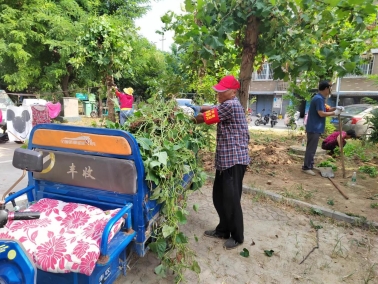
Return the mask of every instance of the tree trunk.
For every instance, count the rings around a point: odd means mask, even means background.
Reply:
[[[247,20],[247,25],[244,38],[242,54],[242,59],[240,69],[240,75],[239,75],[241,86],[239,93],[239,98],[242,105],[245,110],[247,110],[248,106],[249,92],[249,88],[252,77],[253,67],[254,60],[257,53],[257,47],[259,31],[258,30],[259,25],[259,21],[256,16],[250,15]]]
[[[112,89],[112,88],[114,85],[114,80],[112,76],[108,75],[106,78],[107,97],[108,115],[108,119],[113,122],[116,122],[115,115],[114,107],[114,103],[112,100],[114,97],[114,93]]]
[[[66,66],[67,74],[61,78],[61,87],[63,92],[63,96],[65,97],[69,97],[70,95],[68,90],[69,86],[69,80],[71,75],[73,71],[73,67],[72,65],[68,65]]]

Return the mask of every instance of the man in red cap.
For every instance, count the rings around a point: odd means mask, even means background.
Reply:
[[[234,76],[228,75],[221,79],[219,83],[213,87],[217,94],[219,105],[215,106],[199,106],[187,105],[194,110],[195,119],[197,123],[201,123],[212,124],[217,123],[217,141],[215,161],[216,174],[213,186],[213,202],[220,220],[215,230],[209,230],[204,233],[205,236],[214,238],[227,239],[223,248],[232,249],[243,243],[244,239],[243,216],[241,205],[242,183],[247,166],[250,162],[250,158],[248,153],[249,133],[244,110],[236,96],[237,91],[241,86]]]

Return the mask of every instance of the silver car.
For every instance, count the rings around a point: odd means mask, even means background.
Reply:
[[[373,129],[371,124],[367,123],[367,118],[371,116],[374,113],[378,114],[378,106],[369,104],[355,104],[351,105],[345,106],[345,110],[341,113],[342,125],[342,129],[345,131],[351,129],[355,130],[357,137],[367,137],[372,134]],[[338,130],[338,120],[335,116],[331,121],[336,127]]]
[[[187,103],[191,104],[195,104],[194,103],[192,100],[192,99],[177,98],[176,101],[178,105],[183,111],[186,114],[192,116],[194,115],[194,112],[192,108],[186,106]]]

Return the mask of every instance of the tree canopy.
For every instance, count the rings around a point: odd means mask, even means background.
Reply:
[[[330,78],[336,73],[341,76],[354,71],[361,60],[360,55],[368,49],[370,45],[376,44],[377,34],[376,20],[377,8],[373,0],[257,0],[199,0],[195,1],[185,0],[186,13],[182,15],[176,15],[171,11],[161,18],[166,25],[165,29],[173,29],[175,33],[175,40],[185,52],[187,57],[185,64],[203,76],[207,74],[219,76],[230,72],[235,65],[240,65],[239,79],[242,85],[239,96],[244,107],[247,108],[248,93],[252,72],[268,60],[273,66],[275,79],[294,80],[301,77],[304,81],[309,80],[307,85],[312,84],[311,79],[317,81],[321,78]]]

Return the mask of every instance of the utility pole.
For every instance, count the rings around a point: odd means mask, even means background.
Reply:
[[[166,38],[164,38],[164,33],[160,34],[162,35],[162,40],[161,38],[162,44],[162,51],[164,51],[164,40],[166,40]]]

